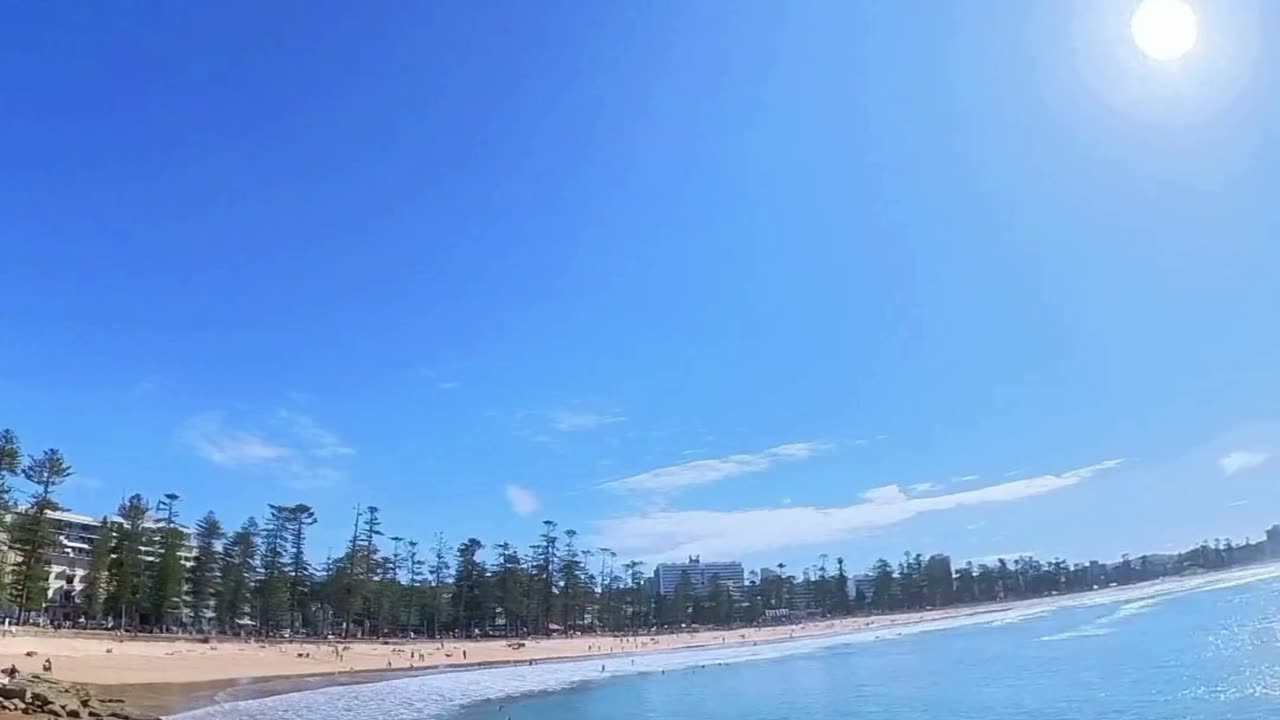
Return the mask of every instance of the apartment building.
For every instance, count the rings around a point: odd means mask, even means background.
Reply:
[[[698,556],[694,556],[684,563],[662,563],[656,566],[654,572],[654,585],[658,593],[668,596],[674,596],[678,582],[687,574],[695,592],[700,592],[716,584],[727,585],[736,593],[740,593],[745,585],[743,565],[736,561],[719,561],[702,562]]]
[[[60,543],[45,555],[49,565],[48,597],[43,616],[50,621],[77,621],[82,613],[80,601],[94,548],[101,534],[103,518],[68,512],[55,512],[48,515],[53,524],[53,531]],[[187,541],[179,551],[179,556],[184,565],[190,565],[195,555],[195,549],[191,542],[190,529],[179,525]],[[156,547],[144,546],[141,552],[144,562],[153,563],[159,558]],[[163,524],[150,518],[145,527],[158,530]],[[119,525],[122,521],[117,516],[106,517],[108,524]]]

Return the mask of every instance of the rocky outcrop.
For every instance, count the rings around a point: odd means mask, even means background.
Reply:
[[[0,686],[0,720],[7,715],[41,715],[54,718],[113,718],[117,720],[161,720],[156,715],[129,709],[122,699],[106,697],[96,699],[86,687],[72,683],[64,683],[39,674],[32,674],[18,678]]]

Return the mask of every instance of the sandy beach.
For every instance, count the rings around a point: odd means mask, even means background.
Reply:
[[[202,639],[167,636],[118,637],[104,633],[62,632],[22,628],[14,635],[0,636],[0,668],[15,664],[23,675],[39,673],[46,658],[53,663],[52,679],[60,683],[90,686],[96,696],[124,698],[132,707],[162,714],[213,703],[221,692],[235,687],[254,695],[269,695],[340,684],[372,682],[412,673],[491,665],[535,663],[582,658],[603,658],[681,649],[773,642],[888,629],[921,622],[958,619],[1016,610],[1020,614],[1037,613],[1063,605],[1095,604],[1201,588],[1220,587],[1280,575],[1280,563],[1225,572],[1172,578],[1085,593],[912,612],[811,621],[803,624],[627,637],[587,635],[528,639],[521,645],[503,640],[287,641],[262,642],[231,638]]]
[[[171,684],[395,670],[459,667],[614,655],[727,644],[778,641],[989,612],[1009,607],[1009,603],[893,615],[823,620],[794,625],[631,637],[586,636],[527,639],[520,648],[501,639],[429,641],[327,641],[309,640],[260,642],[218,637],[207,643],[197,640],[167,637],[118,638],[108,634],[56,632],[23,628],[15,635],[0,637],[0,666],[16,665],[22,673],[39,672],[46,658],[53,662],[53,676],[59,680],[98,685]]]

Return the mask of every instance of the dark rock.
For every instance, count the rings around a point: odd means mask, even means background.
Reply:
[[[45,693],[37,691],[30,692],[28,703],[41,707],[48,705],[52,702],[48,696]]]
[[[48,705],[41,710],[46,714],[55,717],[62,718],[66,716],[60,708],[55,705]]]
[[[29,650],[23,654],[27,657],[35,657],[39,655],[38,651],[33,650]]]
[[[27,688],[20,686],[0,686],[0,699],[11,700],[16,700],[25,702],[27,698]]]
[[[102,718],[103,714],[97,710],[91,709],[87,709],[86,713],[89,718]]]
[[[81,711],[77,708],[65,708],[65,716],[68,718],[81,718],[82,716]]]
[[[107,717],[113,718],[117,718],[119,720],[131,720],[131,716],[129,714],[119,710],[114,710],[107,713]]]

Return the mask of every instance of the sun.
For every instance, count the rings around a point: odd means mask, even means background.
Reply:
[[[1163,61],[1171,61],[1182,57],[1195,45],[1197,37],[1197,18],[1191,7],[1183,0],[1143,0],[1132,15],[1131,30],[1135,43],[1144,54],[1153,59]]]

